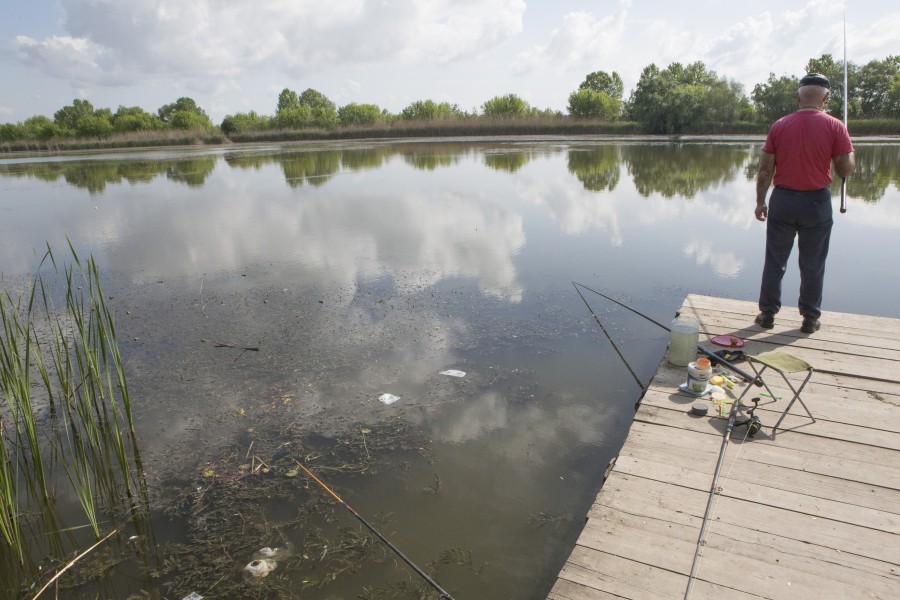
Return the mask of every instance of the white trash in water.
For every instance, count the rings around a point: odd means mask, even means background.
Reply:
[[[243,568],[245,579],[261,578],[265,577],[277,568],[278,564],[277,560],[285,560],[289,558],[293,555],[293,544],[289,542],[283,547],[264,547],[254,553],[252,561]]]
[[[459,370],[452,369],[448,369],[440,372],[440,374],[455,377],[465,377],[466,372]]]
[[[400,397],[389,393],[385,393],[379,397],[379,401],[386,405],[390,405],[400,399]]]
[[[245,575],[249,577],[260,578],[265,577],[277,568],[277,562],[267,558],[254,560],[245,566],[244,569]]]

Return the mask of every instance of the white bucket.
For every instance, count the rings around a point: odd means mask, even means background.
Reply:
[[[699,394],[705,391],[708,385],[708,381],[712,374],[712,369],[710,365],[705,368],[700,366],[695,362],[688,363],[688,373],[686,386],[688,391]]]

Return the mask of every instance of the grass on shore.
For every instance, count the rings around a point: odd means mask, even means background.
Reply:
[[[148,131],[120,134],[105,138],[84,138],[41,141],[33,140],[21,140],[13,142],[0,142],[0,153],[55,153],[59,152],[195,145],[216,145],[232,143],[275,142],[368,139],[429,138],[499,136],[566,136],[599,135],[623,136],[650,135],[636,122],[611,122],[563,117],[536,117],[507,119],[478,117],[442,120],[384,122],[366,126],[353,125],[330,128],[265,129],[234,133],[227,137],[222,131],[182,130]],[[679,135],[765,135],[770,124],[751,122],[719,123],[710,122],[688,127]],[[881,119],[853,121],[849,124],[852,136],[900,135],[900,120]]]

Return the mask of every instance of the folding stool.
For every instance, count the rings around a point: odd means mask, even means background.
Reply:
[[[749,365],[774,402],[777,397],[762,377],[767,368],[779,373],[793,394],[785,409],[772,429],[773,436],[794,403],[798,400],[814,423],[815,419],[800,395],[813,373],[813,367],[804,361],[793,356],[782,352],[767,352],[756,355],[746,355]],[[799,386],[795,388],[788,378],[787,374],[799,373],[807,370],[807,375]],[[755,386],[749,384],[741,394],[738,403],[748,391]],[[756,367],[762,365],[761,369]]]

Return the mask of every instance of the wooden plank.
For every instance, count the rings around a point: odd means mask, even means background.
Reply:
[[[757,303],[753,302],[694,294],[690,294],[686,298],[681,308],[682,312],[692,310],[709,310],[719,312],[729,312],[750,317],[751,322],[758,312]],[[900,333],[900,319],[894,318],[824,310],[822,314],[822,318],[850,327],[875,331],[887,331]],[[779,319],[800,323],[802,319],[796,307],[784,305],[778,315]]]
[[[900,514],[888,512],[877,508],[850,505],[830,499],[748,482],[732,477],[729,469],[727,478],[720,473],[719,485],[719,498],[737,498],[757,504],[796,512],[900,535]],[[620,456],[616,462],[615,471],[680,486],[708,492],[711,482],[711,473],[694,470],[687,466],[674,466],[631,456]]]
[[[560,577],[557,580],[546,599],[549,600],[602,600],[622,598],[622,596],[615,595],[607,592]]]
[[[800,432],[807,435],[870,445],[893,450],[900,451],[900,433],[851,424],[831,421],[823,418],[813,409],[813,413],[816,418],[814,424],[797,401],[779,426],[780,435],[790,432]],[[716,406],[708,399],[698,399],[684,394],[673,400],[671,390],[650,389],[642,398],[642,405],[671,410],[685,414],[693,420],[703,420],[688,414],[693,404],[698,403],[708,405],[710,413],[715,413]],[[781,416],[781,411],[770,410],[770,406],[786,407],[788,401],[782,401],[773,405],[762,406],[756,413],[761,419],[763,430],[756,438],[762,439],[771,436],[771,429]],[[735,431],[740,435],[746,434],[746,429]],[[751,406],[746,397],[743,402],[745,406]]]
[[[599,587],[617,597],[637,600],[654,599],[666,599],[679,600],[683,599],[687,583],[687,576],[616,556],[608,553],[579,545],[574,548],[570,557],[560,574],[560,578],[586,586]],[[759,599],[759,596],[748,594],[727,586],[712,585],[705,581],[699,581],[694,584],[691,600],[714,600],[726,597],[741,600]]]
[[[773,440],[761,432],[751,441],[742,444],[743,459],[776,461],[772,464],[799,469],[893,489],[900,489],[900,467],[895,454],[882,448],[833,439],[826,439],[793,431],[779,433]],[[725,422],[720,419],[699,419],[683,413],[642,404],[635,418],[640,421],[677,429],[702,432],[721,429],[720,435],[724,434]],[[790,448],[791,452],[780,452],[772,448]],[[738,443],[739,438],[732,437],[732,443]]]
[[[718,526],[714,524],[708,529],[709,535],[705,546],[735,555],[729,562],[742,563],[743,558],[756,559],[774,565],[791,564],[792,568],[801,569],[811,574],[821,574],[824,569],[828,571],[825,577],[852,584],[861,576],[875,576],[879,586],[890,585],[896,576],[892,570],[894,566],[884,561],[834,551],[774,534],[752,531],[745,528],[728,525]],[[688,544],[687,553],[693,558],[699,533],[700,519],[690,526],[644,516],[636,516],[602,507],[594,512],[595,518],[590,520],[579,544],[636,560],[639,552],[648,552],[651,539],[645,534],[649,533],[661,539],[671,538]],[[672,559],[671,555],[666,555],[653,562],[663,567]],[[677,571],[679,565],[671,564],[667,567]],[[639,548],[629,548],[628,543],[637,543]]]
[[[758,455],[751,459],[742,453],[729,473],[729,477],[755,485],[764,485],[786,490],[798,489],[809,495],[837,500],[853,506],[863,506],[900,514],[900,491],[835,477],[833,473],[823,474],[777,465],[774,461]],[[712,448],[708,442],[701,445],[695,441],[699,433],[688,436],[672,436],[669,429],[636,421],[619,455],[671,465],[688,465],[688,468],[695,468],[697,464],[707,465],[701,471],[711,476],[712,469],[718,457],[718,448]],[[726,464],[733,464],[726,448]]]
[[[900,563],[900,546],[896,535],[878,530],[869,530],[847,523],[820,518],[797,512],[765,506],[739,499],[732,499],[718,505],[716,522],[754,532],[777,535],[803,543],[820,546],[823,552],[829,550],[833,553],[852,554],[896,565]],[[708,493],[685,487],[669,485],[650,479],[615,472],[605,485],[588,513],[589,519],[599,518],[602,508],[608,508],[628,514],[684,524],[696,523],[703,517],[708,499]]]

